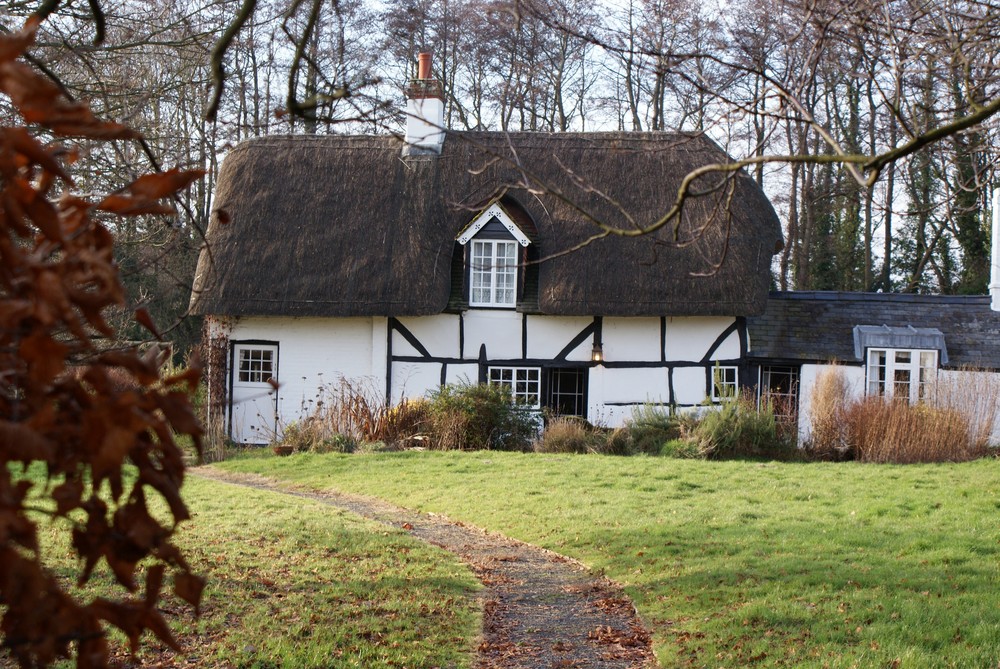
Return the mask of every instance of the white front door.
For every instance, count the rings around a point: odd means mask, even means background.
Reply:
[[[277,428],[278,346],[271,344],[233,344],[232,393],[230,407],[230,437],[234,442],[244,444],[265,444],[274,440]]]

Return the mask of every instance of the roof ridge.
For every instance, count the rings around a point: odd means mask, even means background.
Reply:
[[[887,293],[842,291],[770,291],[767,299],[784,300],[841,301],[874,302],[921,302],[952,303],[970,303],[987,302],[991,299],[989,295],[945,295],[939,294]]]

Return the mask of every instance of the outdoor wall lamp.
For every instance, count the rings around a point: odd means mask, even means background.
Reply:
[[[604,355],[602,343],[600,341],[596,341],[593,345],[592,352],[592,362],[598,363],[602,363],[604,360]]]

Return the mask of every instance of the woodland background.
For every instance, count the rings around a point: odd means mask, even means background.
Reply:
[[[993,182],[1000,45],[1000,9],[988,2],[864,0],[629,0],[595,5],[589,0],[243,0],[113,0],[101,3],[106,35],[95,45],[96,18],[87,6],[64,5],[43,23],[31,59],[101,116],[116,119],[143,133],[145,143],[123,140],[86,148],[73,173],[81,191],[105,192],[163,164],[206,170],[207,176],[184,193],[177,218],[109,218],[130,302],[113,325],[125,340],[145,337],[130,320],[134,308],[145,305],[182,353],[197,340],[201,323],[185,316],[194,267],[207,223],[219,161],[240,140],[275,133],[400,133],[404,88],[413,75],[416,52],[430,50],[446,96],[446,122],[451,129],[530,130],[705,131],[746,167],[770,195],[786,226],[786,246],[774,264],[774,286],[781,289],[965,293],[985,293],[989,272],[989,184]],[[212,52],[237,15],[247,19],[226,49],[217,53],[225,72],[225,91],[213,120],[207,112],[213,96]],[[10,1],[0,15],[3,31],[15,31],[38,5]]]

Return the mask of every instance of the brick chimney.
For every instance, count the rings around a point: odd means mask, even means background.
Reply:
[[[405,142],[402,155],[440,155],[445,137],[444,128],[444,103],[441,82],[432,78],[431,71],[432,54],[425,52],[418,55],[418,77],[411,81],[406,91],[407,100]]]

